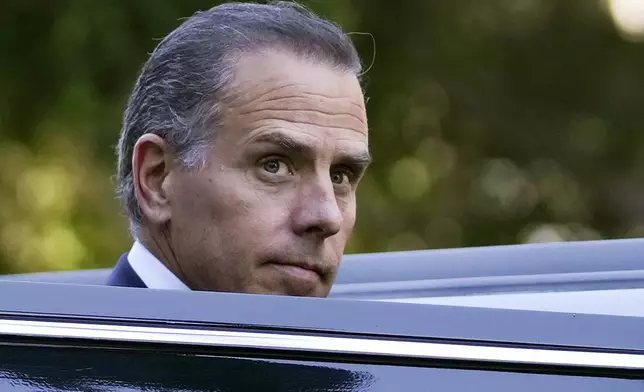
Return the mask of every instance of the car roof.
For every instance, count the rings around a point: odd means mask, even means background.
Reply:
[[[577,291],[644,288],[644,263],[641,257],[644,252],[644,239],[610,240],[513,245],[356,254],[345,255],[331,294],[334,298],[353,298],[378,299],[456,296],[514,292]],[[0,276],[0,280],[99,285],[103,285],[112,269],[100,269],[22,274]]]
[[[332,294],[346,298],[393,298],[455,296],[514,292],[573,291],[638,288],[644,287],[644,263],[641,257],[644,252],[644,239],[624,239],[620,240],[604,240],[462,248],[358,255],[345,258]]]

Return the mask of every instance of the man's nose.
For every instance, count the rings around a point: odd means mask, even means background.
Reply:
[[[315,236],[323,239],[335,235],[340,231],[343,221],[343,216],[334,191],[331,180],[308,185],[303,188],[300,193],[299,198],[292,213],[292,219],[293,229],[296,234],[303,236]]]

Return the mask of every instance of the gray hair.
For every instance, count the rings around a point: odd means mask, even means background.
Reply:
[[[282,49],[311,60],[323,63],[340,70],[352,72],[359,78],[362,70],[360,59],[352,42],[338,25],[321,18],[299,4],[279,1],[268,4],[246,3],[226,3],[195,14],[164,38],[151,54],[141,71],[132,92],[125,111],[122,130],[118,145],[117,194],[123,203],[130,222],[132,233],[135,237],[142,222],[142,213],[135,195],[132,168],[133,147],[142,135],[150,133],[163,137],[183,167],[190,169],[202,167],[207,161],[217,128],[222,124],[221,102],[234,76],[234,56],[241,53],[266,49]]]

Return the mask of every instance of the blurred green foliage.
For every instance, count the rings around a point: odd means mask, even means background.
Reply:
[[[359,192],[358,225],[347,252],[362,252],[640,236],[644,234],[644,46],[636,20],[625,20],[634,12],[615,12],[616,0],[464,0],[452,2],[437,0],[313,0],[303,2],[351,32],[370,32],[376,40],[361,34],[352,35],[368,67],[375,52],[375,61],[365,78],[374,163]],[[200,0],[166,1],[6,0],[0,3],[0,262],[0,273],[111,266],[131,242],[113,190],[114,152],[124,105],[138,70],[158,40],[196,10],[212,7],[217,2]]]

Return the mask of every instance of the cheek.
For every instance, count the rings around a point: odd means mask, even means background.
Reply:
[[[210,217],[214,223],[222,228],[227,228],[224,234],[228,237],[240,236],[251,242],[260,241],[264,238],[274,236],[278,229],[287,224],[292,206],[291,199],[292,193],[285,189],[277,190],[273,187],[268,187],[255,181],[250,181],[244,177],[237,177],[237,181],[229,180],[217,192],[213,192],[219,200],[216,207],[210,207]]]
[[[343,229],[346,230],[351,231],[355,225],[356,219],[356,200],[355,195],[351,195],[351,196],[344,200],[338,205],[341,209],[343,216]]]
[[[219,231],[224,228],[231,229],[230,224],[232,219],[246,208],[247,201],[240,199],[239,186],[231,185],[238,182],[223,173],[215,173],[221,181],[214,181],[212,173],[198,173],[182,176],[175,181],[171,194],[172,218],[173,229],[182,237],[200,237],[204,240],[212,240],[213,233]]]

